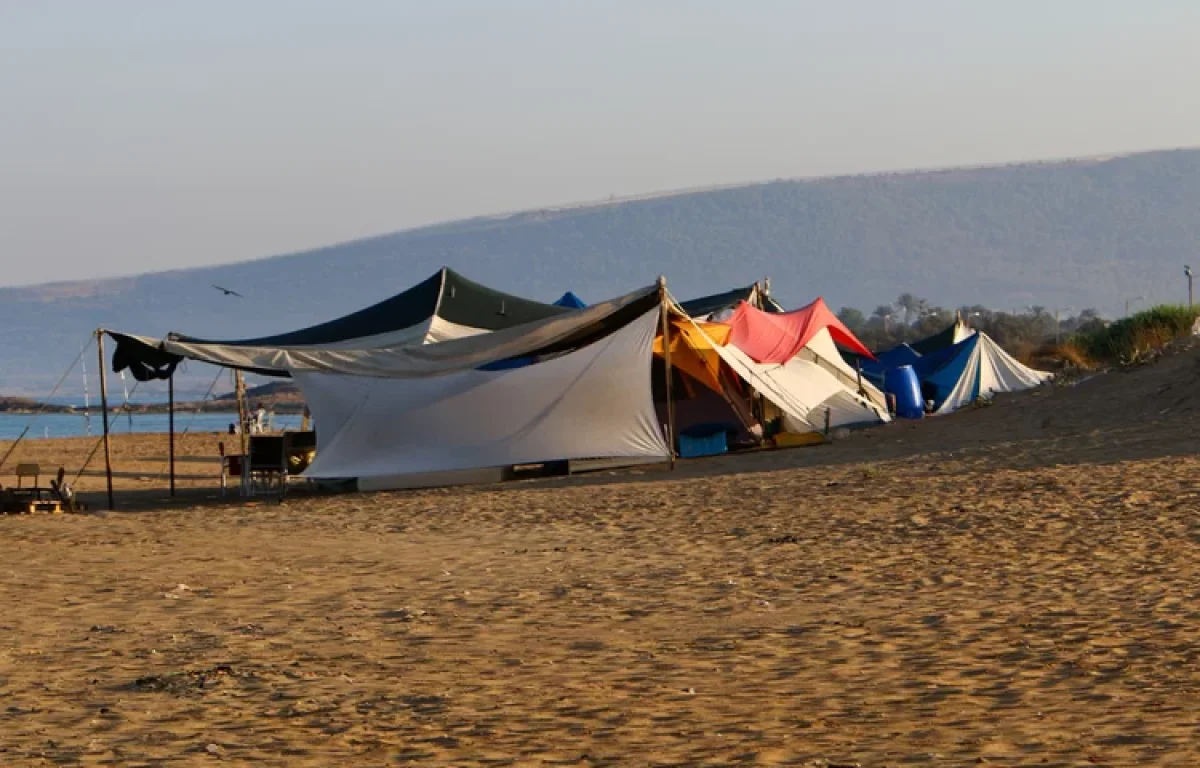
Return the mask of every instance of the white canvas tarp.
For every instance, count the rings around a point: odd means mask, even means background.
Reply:
[[[669,451],[656,418],[651,389],[652,346],[660,312],[655,308],[622,328],[586,346],[535,365],[498,371],[462,370],[426,377],[353,376],[295,368],[290,371],[304,394],[318,428],[318,454],[305,476],[316,478],[359,478],[361,488],[400,487],[404,476],[420,473],[586,458],[667,458]]]
[[[886,397],[880,390],[864,378],[858,375],[857,371],[849,365],[838,351],[828,329],[821,329],[798,354],[798,357],[816,362],[835,374],[845,386],[857,393],[860,386],[866,397],[870,401],[881,411],[885,411],[887,407]]]

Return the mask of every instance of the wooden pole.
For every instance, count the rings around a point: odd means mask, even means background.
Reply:
[[[249,427],[245,399],[245,391],[244,380],[241,370],[234,370],[235,387],[238,415],[241,450],[241,454],[245,457],[248,453],[248,429]]]
[[[103,338],[104,333],[102,329],[98,329],[96,333],[99,363],[99,375],[102,412],[103,440],[104,448],[108,508],[110,511],[115,509],[113,486],[111,450],[106,380],[106,365]]]
[[[169,427],[169,472],[170,496],[174,497],[176,493],[176,466],[175,433],[174,387],[173,383],[174,375],[174,369],[168,379],[168,405]]]
[[[667,414],[668,418],[667,433],[671,469],[675,469],[676,459],[674,444],[675,440],[675,416],[672,389],[673,370],[671,360],[669,301],[666,289],[666,279],[661,275],[658,279],[658,285],[661,307],[660,311],[661,319],[663,342],[665,374],[665,391],[667,403]]]

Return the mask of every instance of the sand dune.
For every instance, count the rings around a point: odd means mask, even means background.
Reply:
[[[696,765],[1200,765],[1200,489],[1195,449],[1198,360],[1191,352],[1146,369],[1010,399],[950,417],[874,430],[829,446],[683,463],[674,474],[654,469],[485,488],[297,499],[279,504],[197,503],[212,493],[208,463],[186,464],[192,496],[163,511],[0,519],[0,590],[0,764],[9,765]],[[117,447],[134,471],[117,482],[126,493],[150,493],[161,447],[147,439]],[[34,447],[47,456],[70,453],[64,445]]]

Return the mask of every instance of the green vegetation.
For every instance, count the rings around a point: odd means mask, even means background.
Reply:
[[[1139,363],[1156,354],[1171,342],[1191,335],[1193,326],[1200,314],[1200,310],[1183,306],[1161,305],[1101,327],[1082,330],[1069,341],[1093,362],[1127,365]]]
[[[953,322],[956,312],[972,327],[987,334],[1007,351],[1023,362],[1046,368],[1067,368],[1089,369],[1106,365],[1130,365],[1140,363],[1158,354],[1169,343],[1190,336],[1200,310],[1184,306],[1160,305],[1113,322],[1104,321],[1095,309],[1086,309],[1070,317],[1056,316],[1043,307],[1031,307],[1024,313],[999,312],[980,306],[966,306],[953,311],[933,305],[906,292],[895,303],[877,307],[869,318],[856,308],[844,306],[837,315],[869,348],[878,351],[925,338],[945,329]]]
[[[1030,307],[1025,313],[1012,313],[993,310],[981,305],[965,306],[952,310],[937,306],[910,293],[904,293],[892,304],[879,305],[867,319],[862,311],[852,307],[843,307],[838,313],[839,318],[870,348],[877,351],[888,349],[901,343],[910,343],[936,334],[953,324],[956,312],[969,326],[985,333],[1021,361],[1028,363],[1036,351],[1078,334],[1104,329],[1105,325],[1097,310],[1089,308],[1070,316],[1056,315],[1044,307]]]

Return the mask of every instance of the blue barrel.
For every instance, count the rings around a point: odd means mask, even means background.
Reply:
[[[885,392],[895,396],[895,407],[896,415],[903,418],[916,419],[924,418],[924,404],[919,381],[912,365],[905,365],[887,371],[885,375],[884,388]]]

